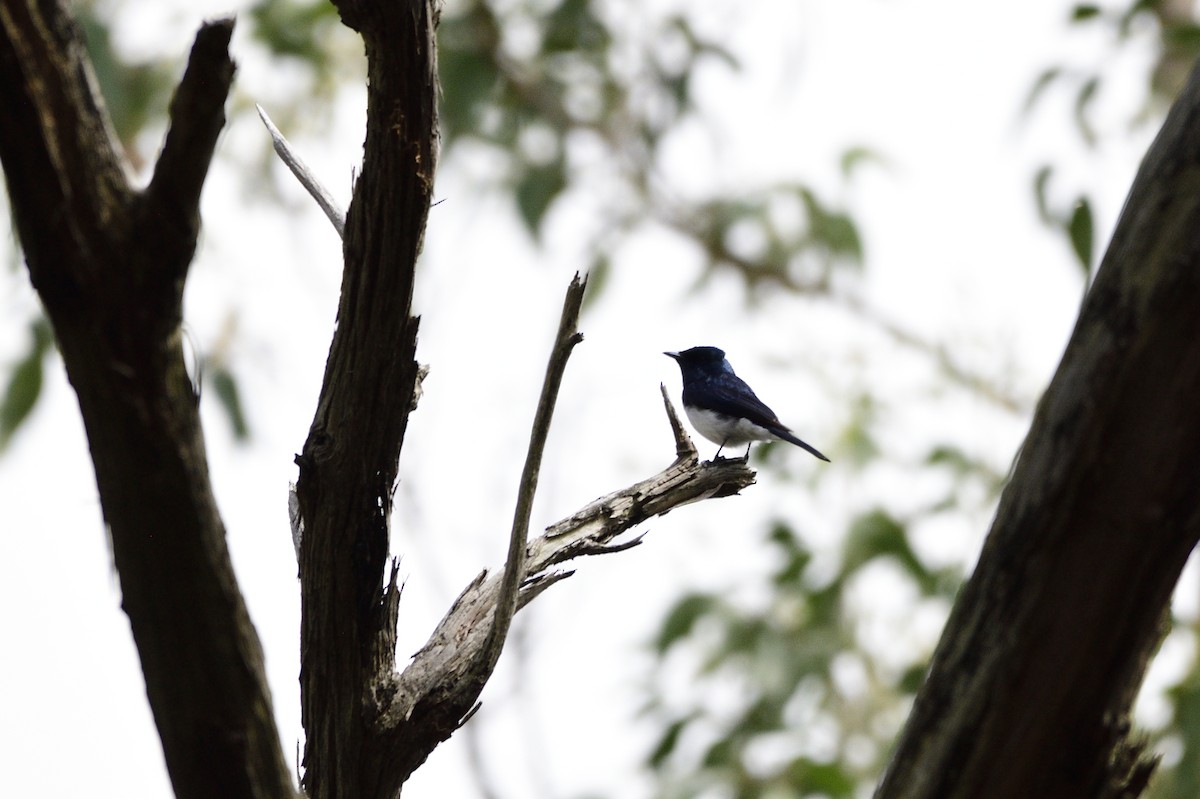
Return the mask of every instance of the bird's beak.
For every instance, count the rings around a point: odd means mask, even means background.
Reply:
[[[663,354],[676,360],[680,357],[678,352],[664,352]]]

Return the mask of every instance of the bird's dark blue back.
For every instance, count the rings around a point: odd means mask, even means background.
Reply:
[[[696,347],[679,353],[677,360],[680,365],[683,382],[683,404],[699,407],[733,417],[743,417],[766,428],[785,428],[772,410],[761,401],[747,384],[737,376],[721,350],[714,347]]]
[[[729,443],[746,443],[758,440],[784,440],[802,448],[821,460],[829,461],[827,457],[792,433],[735,373],[719,348],[703,346],[679,352],[667,352],[680,366],[683,384],[683,403],[690,420],[701,434],[723,447]]]

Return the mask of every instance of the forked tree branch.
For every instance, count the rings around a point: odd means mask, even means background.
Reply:
[[[389,765],[406,778],[441,741],[449,737],[473,712],[487,675],[481,675],[477,666],[489,645],[493,618],[504,601],[505,571],[493,575],[483,572],[464,589],[427,642],[401,674],[379,673],[372,692],[379,711],[372,729],[392,744],[382,748],[390,753]],[[659,474],[601,498],[546,529],[542,535],[527,544],[519,581],[516,607],[522,607],[552,585],[574,573],[554,570],[556,566],[581,556],[611,553],[627,549],[642,540],[616,541],[623,534],[650,519],[692,502],[733,495],[754,483],[755,475],[739,458],[700,463],[664,390],[664,403],[672,425],[679,457]]]
[[[343,284],[338,320],[317,411],[299,462],[294,529],[302,532],[299,543],[302,603],[302,712],[306,732],[304,785],[312,799],[393,799],[412,772],[469,717],[498,657],[514,611],[567,574],[549,571],[564,560],[628,547],[611,539],[643,521],[689,501],[732,494],[752,483],[755,475],[740,460],[699,465],[694,450],[677,442],[677,451],[688,453],[662,474],[598,501],[526,546],[528,518],[544,440],[567,353],[578,338],[575,328],[584,281],[578,279],[570,289],[538,412],[513,525],[507,569],[490,578],[484,573],[463,592],[428,642],[401,674],[396,667],[396,624],[400,596],[395,563],[386,579],[390,510],[404,432],[422,373],[415,361],[416,319],[410,316],[414,271],[430,200],[436,153],[436,65],[433,30],[438,10],[432,1],[334,0],[345,23],[362,34],[368,61],[367,139],[363,164],[345,223]]]

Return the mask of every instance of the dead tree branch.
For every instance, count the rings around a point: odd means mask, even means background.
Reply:
[[[423,648],[414,655],[411,664],[398,676],[380,673],[373,692],[378,702],[377,730],[393,742],[391,766],[398,767],[405,776],[421,764],[435,745],[451,735],[473,710],[483,685],[475,665],[488,647],[492,618],[503,601],[504,572],[489,577],[486,570],[464,589]],[[733,495],[754,483],[754,472],[738,459],[699,463],[693,449],[657,475],[599,499],[547,529],[544,534],[528,543],[516,606],[522,607],[551,585],[571,575],[553,568],[580,556],[602,554],[624,550],[638,541],[614,543],[615,539],[643,522],[691,502]],[[664,396],[668,414],[674,414],[670,401]],[[432,730],[442,737],[433,741],[427,737]],[[677,449],[688,448],[677,440]]]
[[[340,238],[344,238],[345,214],[331,194],[320,181],[274,124],[261,105],[255,105],[261,120],[271,136],[275,152],[312,197],[334,226]]]
[[[486,679],[494,669],[504,645],[513,616],[516,612],[519,586],[525,577],[524,564],[529,523],[547,437],[567,361],[574,346],[583,339],[576,329],[587,282],[576,274],[568,290],[531,432],[529,447],[521,478],[500,594],[491,628],[477,667]]]

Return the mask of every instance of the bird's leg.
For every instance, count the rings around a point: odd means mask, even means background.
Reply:
[[[753,442],[748,442],[746,451],[743,457],[744,461],[748,462],[750,450],[751,446]]]
[[[713,460],[715,461],[720,459],[720,454],[723,449],[725,442],[723,441],[720,445],[716,454]]]

